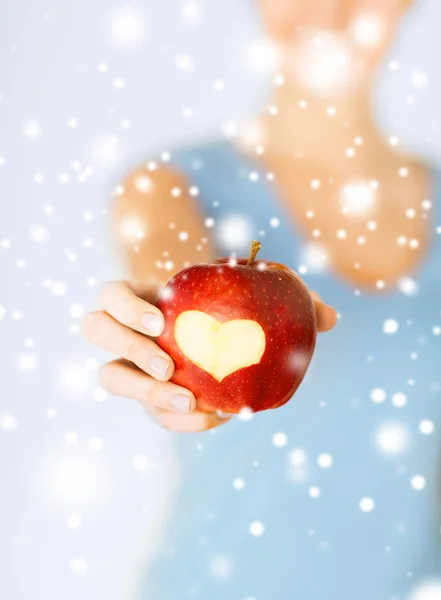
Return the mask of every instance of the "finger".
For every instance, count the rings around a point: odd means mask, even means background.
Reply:
[[[336,310],[332,307],[324,303],[320,295],[316,292],[310,290],[310,294],[313,300],[315,305],[317,322],[317,327],[318,331],[322,333],[331,330],[336,325],[338,318]]]
[[[118,322],[104,311],[97,311],[87,315],[83,322],[83,329],[85,337],[92,343],[128,360],[159,381],[168,381],[174,373],[174,364],[170,357],[151,340]]]
[[[317,325],[318,332],[323,333],[332,330],[335,326],[337,322],[337,314],[336,310],[332,307],[321,302],[315,302],[316,311]]]
[[[164,319],[160,310],[155,306],[137,296],[127,283],[123,282],[108,282],[103,287],[100,296],[100,305],[102,309],[110,315],[117,321],[141,333],[152,336],[159,336],[162,332],[164,328]]]
[[[197,433],[215,428],[226,424],[232,418],[222,418],[216,413],[205,413],[196,411],[189,415],[180,415],[164,411],[152,406],[146,410],[160,426],[168,430],[180,433]]]
[[[196,401],[193,394],[188,390],[172,383],[161,383],[157,381],[123,360],[117,360],[107,364],[100,370],[100,385],[109,392],[114,395],[132,399],[137,401],[146,406],[159,408],[165,411],[187,414],[192,413],[196,408]]]

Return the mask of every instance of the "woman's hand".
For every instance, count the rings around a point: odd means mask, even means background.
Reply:
[[[219,426],[227,422],[232,416],[215,413],[204,413],[197,410],[196,400],[192,392],[170,382],[174,372],[173,360],[151,339],[160,336],[164,327],[164,319],[162,314],[154,304],[156,300],[155,293],[150,293],[148,297],[151,303],[142,299],[124,282],[113,282],[105,284],[100,298],[101,310],[90,313],[84,320],[83,329],[85,337],[94,344],[122,357],[105,365],[100,371],[100,385],[112,394],[132,399],[138,401],[162,427],[178,432],[199,432]],[[323,303],[318,295],[313,292],[312,296],[316,305],[318,327],[319,331],[326,331],[334,327],[337,317],[335,310]]]

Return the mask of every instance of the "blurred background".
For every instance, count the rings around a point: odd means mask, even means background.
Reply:
[[[63,2],[52,0],[17,0],[0,4],[0,517],[1,598],[8,600],[134,599],[138,577],[155,548],[171,500],[176,472],[171,436],[152,424],[136,404],[107,396],[96,384],[96,373],[104,356],[81,340],[80,319],[94,304],[100,281],[120,275],[106,230],[106,212],[109,199],[123,173],[158,151],[169,151],[174,145],[234,134],[238,124],[254,113],[273,74],[272,52],[261,31],[250,0],[148,0],[125,3],[108,0]],[[401,31],[380,72],[373,101],[385,133],[441,167],[441,78],[438,58],[441,54],[441,3],[436,0],[418,1],[403,23]]]

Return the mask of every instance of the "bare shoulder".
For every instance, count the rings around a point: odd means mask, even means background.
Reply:
[[[203,216],[197,200],[192,194],[192,184],[183,173],[173,167],[158,165],[153,162],[146,162],[129,173],[118,187],[111,204],[110,223],[112,234],[118,248],[123,254],[129,277],[134,280],[143,280],[147,277],[166,281],[175,273],[191,263],[208,261],[212,255],[212,250],[203,221]]]

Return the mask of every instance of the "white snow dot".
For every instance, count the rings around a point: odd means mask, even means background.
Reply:
[[[77,432],[72,430],[65,433],[64,439],[67,446],[75,446],[77,445],[79,441],[79,437]]]
[[[87,561],[83,558],[78,557],[80,558],[74,558],[70,560],[69,565],[69,569],[79,576],[84,576],[88,573],[89,569],[89,565]]]
[[[213,89],[216,91],[223,91],[225,88],[225,84],[224,80],[220,79],[216,79],[213,83]]]
[[[278,447],[279,448],[286,446],[286,445],[288,441],[288,437],[285,433],[281,432],[277,433],[275,433],[272,439],[274,446]]]
[[[103,402],[107,399],[108,393],[102,388],[98,387],[93,390],[92,394],[93,400],[100,403]]]
[[[102,438],[96,437],[91,437],[89,440],[89,450],[97,452],[102,450],[104,444]]]
[[[321,492],[320,488],[316,486],[313,486],[309,488],[308,492],[310,497],[314,499],[320,497],[321,493]]]
[[[330,257],[328,251],[324,246],[318,243],[308,243],[302,250],[301,260],[310,272],[318,274],[325,272],[329,265]]]
[[[426,480],[423,476],[419,475],[417,475],[412,477],[411,482],[411,486],[414,490],[419,491],[423,490],[426,486]]]
[[[67,123],[68,127],[72,128],[76,128],[78,125],[78,119],[74,117],[70,117],[67,119]]]
[[[32,373],[37,370],[38,366],[38,359],[36,355],[27,353],[29,354],[23,354],[18,357],[16,364],[18,371],[22,373],[28,374]]]
[[[199,20],[201,15],[201,8],[199,0],[186,0],[183,4],[182,9],[182,13],[181,11],[183,21],[189,24],[193,24]]]
[[[370,184],[366,182],[354,181],[343,186],[340,191],[340,205],[342,213],[346,215],[350,215],[354,217],[358,218],[369,215],[374,208],[376,201],[376,195],[374,187]]]
[[[220,581],[229,579],[233,572],[233,563],[231,559],[223,555],[219,555],[214,557],[210,560],[209,567],[211,574],[217,579],[222,580]]]
[[[311,188],[315,190],[319,189],[321,187],[321,183],[320,180],[316,179],[312,179],[310,183]]]
[[[380,388],[376,388],[371,391],[371,395],[370,395],[372,402],[373,402],[377,404],[383,403],[386,399],[386,391]]]
[[[132,460],[132,465],[135,470],[141,473],[145,473],[155,467],[155,463],[146,457],[142,455],[135,455]]]
[[[416,281],[410,277],[403,277],[398,280],[398,289],[404,294],[410,296],[414,296],[418,291],[419,287]]]
[[[253,419],[254,415],[254,414],[251,408],[246,407],[241,409],[237,419],[239,419],[243,421],[249,421]]]
[[[113,79],[113,87],[118,90],[120,90],[124,88],[125,86],[125,81],[124,79],[120,77],[117,77]]]
[[[101,167],[113,167],[122,155],[122,151],[120,142],[117,136],[108,134],[102,134],[93,138],[89,149],[89,153],[94,163]]]
[[[148,193],[152,191],[153,187],[153,183],[150,177],[149,177],[145,175],[141,175],[137,177],[136,178],[134,184],[136,189],[140,192],[143,193]]]
[[[41,135],[42,128],[40,123],[34,120],[28,120],[23,124],[22,131],[25,137],[32,140],[37,138]]]
[[[362,11],[364,12],[357,12],[351,22],[349,30],[352,41],[361,48],[371,49],[372,48],[377,48],[383,41],[385,34],[385,23],[380,13],[370,12]]]
[[[75,529],[79,527],[81,523],[81,519],[78,515],[74,514],[72,514],[67,517],[66,522],[67,527],[71,529]]]
[[[380,426],[375,433],[375,440],[378,450],[385,455],[394,456],[402,453],[408,448],[409,438],[408,432],[405,426],[399,423],[387,423]]]
[[[413,590],[411,594],[406,600],[441,600],[441,580],[434,580],[432,581],[426,581],[421,583]]]
[[[409,173],[409,169],[405,167],[401,167],[398,172],[399,176],[403,178],[407,177]]]
[[[420,70],[413,70],[411,73],[410,77],[410,81],[413,86],[418,89],[422,89],[428,86],[429,82],[429,78],[428,78],[427,74]]]
[[[13,431],[17,429],[18,425],[18,421],[15,416],[14,416],[10,413],[2,413],[4,414],[0,414],[0,428],[6,431]]]
[[[279,227],[280,223],[280,220],[278,218],[274,217],[270,219],[269,223],[271,227],[275,228]]]
[[[218,225],[216,234],[221,244],[231,251],[238,250],[245,250],[250,242],[252,237],[252,226],[249,220],[243,216],[235,214],[230,214],[221,219]],[[208,219],[205,222],[207,226]]]
[[[359,505],[360,510],[364,512],[368,513],[373,511],[375,507],[375,503],[373,499],[369,497],[365,497],[360,500]]]
[[[245,485],[245,482],[243,478],[235,478],[233,482],[233,486],[236,490],[240,490],[244,489]]]
[[[420,422],[419,428],[420,432],[425,435],[429,435],[433,433],[435,429],[435,426],[432,420],[424,420]]]
[[[317,461],[318,466],[324,469],[326,469],[330,468],[333,464],[333,459],[331,455],[326,453],[323,453],[318,456]]]
[[[192,58],[192,57],[187,54],[183,53],[178,53],[175,57],[175,63],[178,69],[179,69],[185,72],[189,72],[193,70],[194,68],[194,62]]]
[[[44,227],[40,226],[32,226],[29,231],[29,236],[31,240],[37,243],[43,243],[47,241],[48,237],[48,233],[46,229]]]
[[[250,524],[249,530],[250,532],[253,536],[258,537],[262,536],[265,531],[265,527],[262,523],[258,521],[255,521]]]
[[[108,33],[112,42],[118,46],[127,48],[140,46],[143,42],[147,32],[147,23],[142,13],[132,5],[124,4],[113,13],[110,18],[108,24]]]
[[[383,327],[383,332],[387,334],[394,334],[398,331],[399,327],[399,326],[398,322],[394,319],[388,319],[384,322]]]
[[[84,308],[82,305],[78,304],[72,304],[69,310],[70,315],[74,318],[81,318],[84,314]]]
[[[401,393],[397,393],[392,396],[392,403],[394,407],[400,408],[404,407],[407,403],[407,398],[405,394]]]

